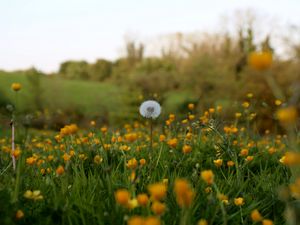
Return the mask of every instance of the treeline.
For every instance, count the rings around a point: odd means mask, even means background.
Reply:
[[[99,59],[93,63],[89,63],[85,61],[67,61],[62,63],[59,68],[58,75],[67,79],[74,79],[100,81],[101,82],[109,80],[119,84],[132,86],[140,88],[142,93],[156,93],[163,94],[169,91],[181,89],[188,89],[193,91],[197,96],[202,92],[209,92],[215,89],[219,79],[227,80],[229,82],[222,82],[223,88],[226,83],[235,83],[241,80],[247,68],[247,58],[249,53],[256,50],[263,50],[274,51],[270,44],[270,37],[266,36],[264,40],[258,44],[254,43],[254,33],[252,28],[246,29],[239,29],[238,35],[220,34],[211,34],[202,39],[190,41],[182,34],[176,34],[170,41],[173,45],[162,47],[160,56],[152,57],[145,57],[144,53],[146,46],[132,41],[126,42],[126,55],[114,61],[110,61],[105,59]]]

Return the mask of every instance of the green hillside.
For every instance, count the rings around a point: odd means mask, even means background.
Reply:
[[[91,118],[95,118],[103,116],[113,120],[119,119],[118,118],[117,114],[122,116],[129,115],[130,106],[128,107],[130,99],[129,94],[125,87],[118,86],[109,82],[102,83],[98,82],[75,80],[67,80],[54,76],[40,76],[39,87],[35,87],[33,83],[31,83],[26,75],[14,72],[12,73],[0,72],[0,92],[2,101],[7,100],[13,104],[17,102],[18,107],[20,111],[32,111],[36,106],[36,98],[40,99],[43,108],[51,112],[57,112],[61,111],[68,112],[75,112],[83,115],[87,115]],[[17,94],[11,90],[11,84],[14,82],[18,82],[22,84],[22,89]],[[37,93],[36,89],[41,90]],[[123,113],[119,113],[121,110]]]

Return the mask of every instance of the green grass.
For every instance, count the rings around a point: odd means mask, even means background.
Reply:
[[[151,202],[145,207],[138,207],[130,209],[117,203],[114,194],[118,189],[124,188],[130,192],[132,199],[141,193],[149,193],[147,188],[149,184],[168,180],[167,195],[160,201],[166,204],[167,209],[161,216],[157,216],[164,225],[196,225],[199,219],[205,219],[211,224],[253,224],[250,215],[253,209],[258,209],[264,218],[273,220],[275,224],[285,225],[284,211],[285,203],[279,196],[279,192],[288,185],[291,174],[290,169],[278,161],[286,150],[281,144],[285,143],[289,146],[285,139],[271,136],[263,137],[251,134],[250,130],[233,134],[225,134],[221,127],[212,129],[205,125],[193,122],[184,125],[175,120],[169,128],[157,124],[154,134],[154,146],[152,150],[149,149],[148,129],[141,123],[138,127],[125,129],[120,127],[115,130],[110,130],[106,133],[99,132],[99,127],[66,136],[61,139],[54,138],[58,133],[29,132],[26,136],[17,135],[16,141],[18,146],[22,151],[17,162],[17,169],[16,173],[12,170],[10,152],[10,137],[1,138],[0,167],[0,204],[0,223],[5,225],[12,224],[74,224],[125,225],[128,218],[137,215],[146,217],[155,214],[151,209]],[[181,209],[177,203],[174,191],[174,183],[177,178],[186,178],[195,194],[193,202],[189,207]],[[214,174],[214,182],[211,186],[211,192],[204,191],[210,186],[200,177],[201,171],[211,169]],[[44,198],[36,201],[24,197],[25,190],[40,190]],[[146,163],[143,167],[138,163],[136,167],[131,168],[127,166],[128,160],[135,158],[138,161],[144,157]],[[254,156],[253,161],[246,161],[244,156],[240,156],[240,150],[247,147],[250,155]],[[223,204],[218,198],[218,193],[224,193],[228,198],[228,204]],[[23,219],[17,220],[13,217],[18,209],[23,211],[25,215]],[[132,132],[139,134],[135,140],[127,141],[125,135]],[[182,148],[184,144],[192,146],[192,152],[183,155]],[[167,142],[170,138],[178,138],[177,146],[170,147]],[[241,196],[244,200],[243,206],[236,206],[233,200]],[[65,168],[65,172],[59,176],[55,171],[60,164]],[[118,142],[112,141],[112,136],[122,135],[124,141]],[[94,158],[97,154],[104,160],[99,164],[94,163]],[[74,150],[74,154],[69,160],[63,161],[64,154],[70,154]],[[214,164],[214,159],[223,159],[223,164],[219,167]],[[268,153],[268,147],[273,147],[278,151],[272,155]],[[165,141],[158,141],[163,129],[166,136]],[[130,151],[119,150],[124,145],[130,146]],[[231,160],[236,164],[231,168],[225,163]],[[27,160],[33,156],[36,160],[31,165]],[[130,179],[132,172],[136,173],[136,179]],[[187,132],[192,132],[192,136],[186,137]],[[17,127],[18,135],[23,128]],[[53,160],[48,159],[49,155],[53,156]],[[46,169],[45,173],[41,173],[41,169]],[[104,146],[110,144],[109,148]]]

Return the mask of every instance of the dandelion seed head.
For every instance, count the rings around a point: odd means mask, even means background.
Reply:
[[[139,109],[141,115],[146,118],[150,118],[155,119],[160,115],[161,111],[161,107],[159,103],[153,100],[149,100],[142,103]]]

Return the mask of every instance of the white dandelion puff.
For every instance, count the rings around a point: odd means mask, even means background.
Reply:
[[[153,100],[149,100],[142,103],[139,109],[141,115],[146,118],[150,118],[155,119],[160,115],[161,111],[161,107],[159,103]]]

